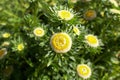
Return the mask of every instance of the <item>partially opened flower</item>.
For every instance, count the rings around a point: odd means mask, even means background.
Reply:
[[[24,45],[25,44],[21,43],[17,45],[17,49],[18,51],[22,51],[24,49]]]
[[[4,42],[3,42],[1,46],[9,46],[10,44],[10,42],[6,41]]]
[[[39,27],[38,27],[36,28],[35,28],[33,32],[35,36],[42,37],[45,33],[44,29],[43,29]]]
[[[2,34],[3,38],[8,38],[12,35],[11,34],[7,32]]]
[[[66,33],[64,33],[60,32],[62,33],[57,33],[52,36],[50,42],[51,46],[56,53],[65,53],[69,51],[71,49],[72,43],[71,37]]]
[[[85,36],[86,42],[89,46],[94,47],[98,47],[99,45],[99,41],[97,37],[91,34]]]
[[[80,35],[80,29],[79,31],[78,27],[73,27],[73,30],[76,35]]]
[[[120,10],[116,9],[110,9],[110,11],[111,13],[120,14]]]
[[[2,59],[7,53],[7,52],[6,48],[2,48],[1,50],[0,48],[0,59]]]
[[[84,18],[87,20],[94,20],[92,19],[96,18],[97,15],[95,10],[89,10],[84,13]]]
[[[71,11],[65,10],[61,10],[59,11],[58,12],[58,17],[62,19],[63,20],[70,20],[74,17],[73,13],[69,12]]]
[[[77,67],[77,72],[79,76],[85,79],[90,78],[91,74],[91,69],[88,65],[84,64],[79,64]]]

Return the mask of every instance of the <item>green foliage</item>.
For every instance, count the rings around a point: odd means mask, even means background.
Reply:
[[[0,3],[0,31],[1,29],[0,36],[0,49],[7,48],[7,54],[2,57],[0,52],[0,79],[3,80],[85,80],[80,76],[79,76],[76,69],[78,64],[87,64],[91,69],[92,74],[87,80],[120,80],[120,51],[119,53],[120,47],[120,27],[119,29],[120,23],[120,14],[118,13],[111,12],[110,9],[116,9],[120,12],[120,8],[111,3],[107,0],[76,0],[78,2],[71,2],[75,0],[1,0]],[[62,53],[58,53],[51,47],[54,47],[50,44],[51,38],[55,33],[61,33],[61,32],[69,35],[72,40],[72,46],[68,52]],[[85,37],[90,34],[94,35],[98,40],[99,45],[92,46],[88,44]],[[68,20],[62,19],[57,13],[62,10],[65,10],[73,14],[73,17]],[[85,16],[86,11],[94,9],[96,17],[91,18],[91,13]],[[35,33],[35,29],[40,28],[44,30],[44,35],[42,36],[36,35],[40,33],[39,31]],[[74,27],[77,27],[80,32],[79,36],[76,33],[76,31],[74,31]],[[9,35],[5,35],[5,33],[9,33]],[[87,17],[92,19],[85,18]],[[120,1],[117,2],[120,3]]]

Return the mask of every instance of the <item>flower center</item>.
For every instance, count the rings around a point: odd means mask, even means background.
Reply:
[[[87,15],[85,16],[90,17],[94,15],[94,12],[92,11],[90,11],[85,14]]]
[[[36,34],[41,34],[42,32],[42,30],[38,29],[40,30],[36,30]]]
[[[17,48],[18,48],[19,52],[20,51],[24,49],[24,45],[23,44],[19,44]]]
[[[58,12],[58,16],[62,19],[69,20],[73,17],[73,13],[72,15],[69,11],[63,10],[59,11]]]
[[[85,66],[80,66],[79,70],[80,74],[85,76],[89,74],[90,72],[90,70]]]
[[[62,36],[57,36],[53,39],[53,43],[56,48],[60,50],[61,50],[65,49],[68,45],[69,40],[68,39],[66,36],[60,35]]]
[[[92,44],[96,44],[97,42],[97,40],[95,36],[88,36],[87,39],[88,42]]]
[[[5,53],[4,50],[0,50],[0,57]]]

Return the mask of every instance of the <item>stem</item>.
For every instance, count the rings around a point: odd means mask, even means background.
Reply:
[[[107,23],[106,28],[105,26],[101,32],[101,35],[100,36],[104,35],[105,32],[108,27],[112,21],[111,19],[108,24]]]

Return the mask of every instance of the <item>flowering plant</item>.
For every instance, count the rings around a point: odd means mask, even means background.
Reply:
[[[120,11],[119,6],[120,1],[114,0],[107,1],[107,0],[67,0],[16,0],[12,1],[8,0],[1,0],[0,4],[0,9],[1,13],[0,14],[1,19],[0,20],[0,28],[1,32],[0,41],[0,79],[4,80],[85,80],[83,79],[92,80],[116,80],[120,78],[120,69],[119,65],[120,55],[120,43],[118,43],[120,40],[120,30],[119,26],[120,18]]]

